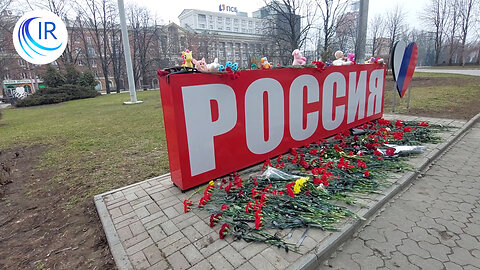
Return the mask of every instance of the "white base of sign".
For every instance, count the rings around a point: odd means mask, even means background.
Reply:
[[[129,101],[125,102],[122,103],[125,105],[129,105],[140,104],[144,102],[142,101],[137,101],[135,102]]]

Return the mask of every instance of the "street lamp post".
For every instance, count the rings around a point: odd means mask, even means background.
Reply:
[[[136,96],[136,92],[134,82],[133,69],[132,65],[130,48],[129,41],[128,33],[126,25],[125,11],[124,4],[123,0],[118,0],[119,13],[120,19],[120,25],[121,29],[125,60],[126,64],[126,68],[128,80],[129,89],[131,101],[122,103],[127,105],[143,103],[143,101],[138,101]]]
[[[359,29],[356,42],[356,47],[357,51],[356,54],[356,58],[357,62],[362,63],[365,61],[365,56],[366,36],[367,34],[368,16],[369,0],[360,0],[360,6],[358,24],[358,29]]]

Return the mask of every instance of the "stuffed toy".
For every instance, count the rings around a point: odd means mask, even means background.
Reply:
[[[261,57],[261,69],[270,69],[272,67],[270,63],[268,62],[267,57],[263,57],[262,59]]]
[[[218,62],[218,58],[215,58],[213,63],[207,64],[207,71],[210,72],[214,72],[219,71],[219,68],[220,66]]]
[[[335,55],[336,61],[335,59],[332,63],[333,66],[339,66],[343,65],[344,61],[344,53],[341,51],[336,51],[334,55]]]
[[[294,58],[292,65],[305,65],[306,63],[306,58],[302,56],[302,54],[299,49],[295,49],[292,53],[292,55]]]
[[[332,63],[333,66],[352,65],[354,63],[346,57],[344,57],[344,53],[341,51],[336,51],[335,54],[336,61],[335,59]],[[353,56],[352,60],[354,58],[354,54],[349,54],[350,57]]]
[[[187,49],[187,50],[182,52],[182,56],[183,62],[181,66],[184,67],[188,67],[193,68],[192,59],[192,52]]]
[[[353,64],[356,64],[355,59],[355,54],[353,53],[348,53],[347,57],[348,61],[349,61]]]
[[[205,59],[205,58],[200,59],[202,60],[198,60],[192,59],[192,61],[195,66],[195,67],[198,71],[205,72],[209,71],[207,67],[207,65]]]

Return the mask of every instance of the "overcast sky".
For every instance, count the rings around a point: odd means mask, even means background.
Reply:
[[[248,12],[250,17],[252,12],[257,10],[264,5],[264,0],[179,0],[173,1],[151,0],[125,0],[125,4],[132,3],[136,3],[139,5],[148,7],[151,11],[156,13],[158,17],[166,23],[171,22],[179,23],[178,16],[182,11],[184,9],[197,9],[218,12],[218,5],[223,4],[236,7],[240,11]],[[398,5],[407,13],[407,21],[411,27],[415,27],[418,28],[418,16],[428,1],[429,0],[369,0],[369,18],[373,18],[377,14],[383,14]]]

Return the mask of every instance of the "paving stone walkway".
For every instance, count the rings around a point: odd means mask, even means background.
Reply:
[[[480,269],[480,125],[478,121],[466,134],[462,139],[452,146],[422,177],[415,180],[409,188],[388,204],[365,226],[350,240],[343,245],[330,259],[324,262],[320,269],[428,269]]]
[[[287,239],[288,243],[298,244],[302,236],[306,235],[297,253],[289,252],[264,244],[233,241],[232,237],[228,237],[224,240],[218,238],[218,228],[211,229],[208,225],[209,214],[205,211],[183,213],[183,201],[190,192],[184,194],[172,184],[169,175],[165,175],[95,196],[95,202],[104,227],[112,254],[119,269],[286,269],[299,269],[317,262],[319,253],[336,237],[337,232],[327,232],[315,229],[296,229]],[[414,172],[408,172],[395,175],[388,179],[393,185],[377,194],[365,195],[356,206],[349,206],[352,211],[362,216],[372,207],[384,201],[388,194],[400,186]],[[398,119],[416,121],[427,121],[431,123],[462,127],[466,122],[446,119],[424,118],[409,116],[393,116],[385,115],[386,119]],[[413,167],[419,169],[434,156],[445,144],[427,145],[428,151],[408,161]],[[440,134],[447,141],[452,138],[456,129]],[[341,229],[352,228],[353,220],[348,220],[343,224],[338,225]],[[289,234],[288,230],[276,232],[283,236]],[[198,202],[199,194],[191,199]]]

